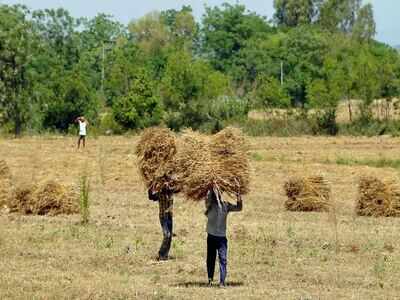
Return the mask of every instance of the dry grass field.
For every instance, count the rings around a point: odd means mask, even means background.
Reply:
[[[377,218],[356,217],[354,213],[358,179],[362,175],[371,174],[379,177],[397,176],[397,169],[384,167],[375,168],[361,164],[377,160],[394,161],[399,158],[400,140],[388,138],[251,138],[252,191],[244,200],[244,212],[229,216],[228,288],[224,289],[206,287],[205,250],[206,242],[204,208],[202,204],[190,203],[178,197],[175,202],[174,237],[171,254],[175,259],[158,265],[154,260],[161,240],[161,232],[158,220],[158,206],[147,199],[136,168],[134,149],[137,137],[103,137],[88,140],[88,149],[79,151],[75,150],[75,139],[59,137],[38,137],[15,140],[0,140],[0,157],[9,164],[15,185],[52,178],[67,183],[77,183],[81,175],[87,172],[91,181],[89,225],[80,225],[80,215],[54,217],[34,216],[0,213],[0,299],[281,299],[398,299],[400,295],[400,220],[393,218]],[[283,184],[291,175],[310,174],[321,174],[331,183],[336,213],[294,213],[285,211]],[[345,165],[357,161],[357,165]]]

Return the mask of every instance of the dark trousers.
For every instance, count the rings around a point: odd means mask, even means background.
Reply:
[[[208,278],[213,280],[214,276],[216,257],[218,252],[219,261],[220,273],[220,283],[225,284],[225,280],[227,273],[227,249],[228,245],[226,237],[221,237],[215,236],[208,234],[207,241],[207,264]]]
[[[165,216],[160,217],[160,222],[163,234],[163,239],[159,252],[159,258],[162,259],[167,259],[171,245],[172,239],[173,221],[172,214],[168,213],[163,215]]]
[[[86,136],[82,135],[80,135],[78,139],[78,150],[80,147],[81,141],[83,142],[83,146],[85,149],[85,142]]]

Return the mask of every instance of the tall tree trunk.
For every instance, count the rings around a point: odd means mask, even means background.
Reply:
[[[15,130],[14,128],[15,137],[18,138],[21,134],[22,127],[22,123],[19,117],[18,116],[15,120]]]
[[[352,100],[348,99],[347,98],[348,104],[349,120],[351,124],[353,121],[352,110],[351,101]]]

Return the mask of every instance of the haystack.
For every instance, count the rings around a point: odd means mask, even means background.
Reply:
[[[12,195],[8,202],[8,208],[10,212],[15,213],[19,213],[25,215],[29,215],[33,213],[32,208],[32,206],[34,202],[33,198],[33,194],[34,190],[38,187],[31,185],[22,185],[17,187],[13,189]]]
[[[33,195],[33,201],[32,210],[34,214],[39,215],[49,215],[72,214],[79,213],[79,192],[72,187],[68,187],[54,181],[48,181],[38,186]]]
[[[356,211],[357,215],[362,216],[385,217],[400,217],[400,186],[393,180],[387,180],[383,181],[375,177],[361,177],[359,184],[359,195],[357,200]]]
[[[51,216],[63,214],[74,214],[79,212],[79,193],[72,187],[68,187],[54,181],[47,181],[37,185],[28,185],[19,187],[15,189],[13,196],[9,204],[9,208],[11,212],[16,212],[27,215],[31,214],[36,215],[49,215]]]
[[[178,152],[178,156],[183,156],[187,158],[187,165],[184,166],[185,171],[183,180],[184,192],[187,198],[197,201],[203,200],[211,188],[217,187],[223,192],[234,197],[238,194],[246,194],[249,190],[249,164],[247,156],[245,140],[240,130],[232,128],[228,128],[209,138],[204,137],[193,133],[186,133],[185,138],[194,146],[186,147]]]
[[[12,186],[11,173],[9,168],[7,164],[4,160],[0,160],[0,210],[6,206],[11,196]]]
[[[136,147],[136,153],[138,157],[138,161],[139,171],[146,186],[150,188],[150,187],[157,191],[161,190],[164,186],[173,186],[174,184],[173,168],[170,167],[177,150],[175,135],[168,129],[155,127],[144,130]]]
[[[322,176],[312,176],[310,177],[298,177],[289,179],[284,185],[285,192],[288,198],[285,204],[285,208],[290,211],[298,211],[309,212],[313,211],[317,212],[328,211],[330,202],[330,193],[331,191],[329,185]]]

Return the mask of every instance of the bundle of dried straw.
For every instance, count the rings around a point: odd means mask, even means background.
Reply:
[[[183,190],[187,198],[195,201],[199,201],[204,199],[211,188],[216,187],[229,195],[234,196],[238,194],[245,194],[249,192],[249,164],[247,155],[246,142],[240,130],[233,128],[227,128],[210,138],[188,131],[184,133],[183,138],[186,142],[184,147],[178,151],[178,155],[181,159],[178,163],[178,174],[181,174]]]
[[[7,164],[4,160],[0,160],[0,210],[5,206],[6,206],[11,196],[12,186],[11,173],[9,168]]]
[[[400,186],[393,180],[387,180],[383,181],[375,177],[361,177],[359,184],[359,195],[356,206],[356,213],[361,216],[386,217],[400,217]]]
[[[136,154],[138,157],[138,167],[143,180],[148,187],[158,192],[166,186],[171,187],[175,185],[172,165],[174,157],[177,151],[176,138],[173,132],[165,128],[154,127],[146,129],[142,134],[136,148]]]
[[[310,177],[298,177],[289,179],[284,185],[285,192],[288,198],[285,204],[285,208],[290,211],[298,211],[309,212],[314,211],[319,212],[324,211],[328,211],[330,206],[329,204],[330,196],[331,191],[329,185],[322,176],[312,176]]]
[[[54,181],[47,181],[37,185],[29,185],[21,186],[15,189],[12,198],[9,202],[9,208],[11,212],[16,212],[27,215],[31,214],[36,215],[49,215],[51,216],[63,214],[74,214],[79,212],[79,193],[74,187],[68,187]]]

